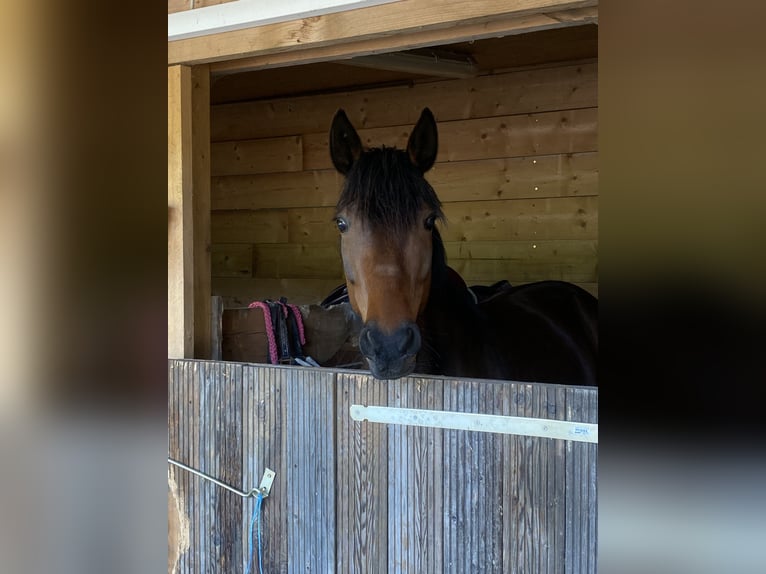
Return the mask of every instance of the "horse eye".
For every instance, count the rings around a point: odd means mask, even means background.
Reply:
[[[434,228],[436,216],[432,214],[428,216],[424,222],[424,225],[427,230],[431,230]]]
[[[348,224],[346,220],[342,218],[336,218],[335,221],[339,231],[344,234],[348,229]]]

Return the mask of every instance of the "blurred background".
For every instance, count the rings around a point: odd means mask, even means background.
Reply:
[[[6,572],[145,572],[166,569],[166,280],[165,229],[166,10],[163,3],[0,2],[0,510],[0,562]],[[766,301],[766,169],[766,73],[762,4],[755,2],[653,2],[612,1],[599,7],[600,299],[602,353],[599,551],[602,572],[764,572],[766,521],[763,398]]]

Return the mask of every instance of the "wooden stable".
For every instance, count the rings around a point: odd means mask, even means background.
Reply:
[[[596,446],[559,440],[356,423],[347,418],[350,400],[596,422],[597,390],[548,385],[411,378],[383,384],[358,373],[182,360],[219,358],[221,309],[210,303],[216,295],[229,310],[259,299],[286,297],[294,304],[316,304],[343,280],[337,234],[331,219],[342,181],[331,167],[326,135],[335,110],[343,107],[367,144],[403,145],[423,106],[434,111],[441,141],[437,163],[428,176],[444,205],[449,224],[443,230],[449,263],[471,284],[564,279],[598,293],[598,162],[597,3],[536,0],[319,0],[296,4],[318,8],[305,14],[280,15],[217,32],[215,15],[233,18],[253,1],[172,0],[168,2],[169,20],[191,9],[205,31],[168,42],[168,323],[170,455],[242,488],[255,487],[264,465],[278,465],[274,494],[265,503],[267,571],[404,572],[595,572]],[[247,551],[247,528],[252,506],[171,467],[169,572],[241,572]],[[397,68],[380,56],[430,60],[431,67]]]
[[[487,284],[504,278],[515,284],[545,279],[561,279],[577,283],[597,295],[598,224],[597,57],[597,2],[400,0],[365,7],[365,2],[353,2],[348,10],[171,41],[168,45],[169,135],[169,354],[174,357],[210,357],[210,295],[222,295],[226,307],[240,307],[255,299],[286,297],[295,304],[317,303],[343,280],[336,231],[329,220],[342,183],[329,162],[327,132],[334,111],[343,106],[368,144],[402,145],[423,107],[432,108],[440,131],[440,153],[429,177],[443,202],[449,220],[444,232],[449,262],[472,284]],[[474,63],[469,74],[433,67],[405,70],[382,69],[368,58],[393,53],[437,60],[456,54]],[[169,4],[170,17],[183,8],[213,10],[240,3],[190,2]]]
[[[431,81],[410,85],[216,105],[212,107],[212,259],[213,293],[224,296],[227,307],[244,305],[252,300],[285,296],[300,303],[317,303],[343,280],[338,235],[332,221],[342,179],[333,168],[329,157],[327,127],[336,109],[344,108],[367,144],[404,147],[411,128],[426,105],[437,115],[440,141],[437,163],[427,176],[443,202],[447,223],[442,232],[449,262],[470,284],[489,284],[504,278],[514,284],[546,279],[568,280],[595,291],[597,254],[597,64],[580,62],[462,79]]]

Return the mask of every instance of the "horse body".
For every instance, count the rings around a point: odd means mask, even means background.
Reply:
[[[597,329],[596,321],[597,303],[594,297],[576,285],[561,281],[544,281],[505,288],[484,300],[477,302],[457,273],[446,266],[446,260],[434,261],[434,268],[441,264],[447,269],[442,280],[433,282],[428,303],[418,322],[423,343],[417,361],[416,372],[452,376],[544,382],[578,385],[596,385]],[[442,277],[442,273],[435,273],[434,277]]]
[[[546,281],[506,288],[478,302],[455,271],[448,267],[443,245],[436,223],[443,219],[440,202],[423,175],[434,163],[437,149],[436,125],[432,115],[426,108],[411,134],[406,151],[386,148],[363,151],[359,137],[342,110],[336,114],[330,133],[330,148],[334,166],[347,177],[337,208],[336,221],[341,232],[341,248],[350,304],[363,323],[358,345],[376,379],[398,378],[414,371],[426,374],[584,385],[596,385],[597,329],[596,325],[597,301],[592,295],[572,284],[560,281]]]

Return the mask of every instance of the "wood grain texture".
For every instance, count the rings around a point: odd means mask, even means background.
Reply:
[[[303,165],[302,154],[303,148],[301,138],[297,136],[289,137],[214,143],[211,147],[211,172],[213,176],[238,175],[284,172],[292,172],[301,170]]]
[[[502,436],[497,434],[449,430],[445,430],[444,445],[445,500],[444,523],[444,572],[503,572],[502,549],[502,489],[505,464],[502,457]],[[508,385],[484,384],[468,381],[459,383],[451,382],[445,383],[444,398],[444,410],[492,414],[501,414],[502,398]]]
[[[443,450],[444,430],[390,425],[388,435],[388,481],[391,491],[388,501],[389,572],[443,572],[443,545],[444,463]],[[413,378],[405,378],[395,385],[388,385],[388,406],[397,407],[442,410],[443,400],[443,382],[436,380],[426,382]]]
[[[252,277],[253,271],[253,246],[248,244],[212,244],[212,277]]]
[[[437,163],[425,176],[443,202],[583,196],[598,195],[598,152],[586,152],[571,154],[539,155],[526,157]]]
[[[227,61],[218,61],[211,65],[217,74],[226,74],[332,62],[352,57],[452,44],[466,43],[508,36],[523,37],[533,33],[539,33],[569,27],[579,28],[583,25],[598,24],[598,7],[590,6],[546,13],[494,18],[490,21],[475,23],[462,22],[452,27],[423,30],[414,30],[403,33],[314,47],[304,50],[292,50],[245,57]],[[523,64],[540,63],[592,57],[596,50],[592,45],[578,46],[576,37],[574,49],[569,45],[564,49],[540,51],[536,46],[534,58],[522,54],[518,58]],[[515,67],[506,63],[497,68]]]
[[[335,473],[335,375],[329,371],[294,369],[285,369],[287,428],[286,456],[288,473],[282,477],[289,491],[287,511],[288,519],[288,557],[289,571],[312,572],[332,572],[336,563],[335,545],[336,533],[335,510],[336,506]]]
[[[434,110],[439,123],[440,149],[437,163],[426,176],[442,200],[448,221],[443,229],[450,264],[471,284],[489,284],[504,279],[516,284],[548,279],[564,280],[587,285],[588,290],[597,294],[599,155],[597,149],[597,66],[596,62],[547,66],[468,79],[419,83],[410,87],[393,87],[214,106],[213,134],[220,138],[267,138],[240,140],[246,143],[282,138],[301,137],[303,161],[300,171],[216,176],[212,178],[213,238],[216,243],[252,243],[257,260],[252,275],[261,282],[252,283],[246,276],[225,278],[226,306],[233,305],[254,288],[270,297],[300,297],[302,302],[316,303],[326,294],[304,285],[299,291],[275,292],[269,289],[285,282],[343,280],[342,267],[328,246],[338,244],[339,236],[332,221],[344,179],[331,166],[326,140],[329,122],[337,107],[345,107],[367,145],[405,145],[412,125],[425,104]],[[256,160],[240,156],[243,166]],[[232,149],[237,140],[222,142]]]
[[[168,14],[174,13],[178,12],[192,9],[194,0],[168,0]]]
[[[203,472],[215,476],[224,482],[239,487],[242,481],[242,443],[236,440],[228,440],[231,435],[238,436],[242,427],[242,387],[230,384],[230,376],[241,380],[241,367],[230,367],[221,363],[203,362],[188,362],[170,365],[169,382],[169,429],[175,430],[169,434],[169,456]],[[241,547],[232,533],[236,533],[242,518],[242,498],[190,474],[175,468],[174,472],[181,497],[185,498],[190,520],[190,546],[195,551],[182,554],[179,560],[179,572],[222,571],[236,570],[241,562]],[[204,420],[206,424],[200,426],[199,422]]]
[[[333,220],[335,216],[335,207],[320,207],[315,208],[291,209],[287,211],[288,221],[288,242],[295,244],[304,244],[308,243],[317,244],[327,244],[334,243],[339,246],[340,236],[337,226]]]
[[[244,419],[243,433],[240,439],[243,446],[245,489],[257,487],[266,467],[275,471],[276,476],[270,495],[263,503],[262,516],[263,564],[265,572],[288,572],[288,540],[289,518],[287,511],[290,496],[286,447],[287,443],[286,371],[277,368],[265,367],[243,366],[243,379],[232,382],[243,387]],[[243,548],[248,548],[249,528],[256,498],[249,498],[244,506],[244,514],[238,531],[230,534],[240,540]],[[247,556],[244,552],[241,571],[245,572]],[[257,571],[257,565],[251,565],[251,572]]]
[[[264,210],[260,211],[214,211],[211,215],[211,234],[213,243],[283,243],[288,241],[288,215],[285,211],[275,210]]]
[[[168,69],[168,356],[208,358],[210,353],[210,247],[209,76],[207,66],[194,67],[175,66]]]
[[[349,91],[336,93],[216,105],[211,108],[211,132],[213,141],[243,140],[326,132],[336,111],[342,107],[357,128],[379,128],[394,125],[415,125],[423,108],[428,107],[436,114],[437,121],[441,122],[592,107],[597,106],[597,64],[591,63],[520,71],[467,79],[424,82],[407,87],[392,87]]]
[[[246,307],[254,300],[275,299],[287,295],[289,302],[296,304],[318,304],[338,286],[346,280],[340,276],[336,278],[322,279],[278,278],[255,278],[251,279],[235,278],[213,278],[213,290],[224,299],[225,308],[240,307]]]
[[[449,202],[598,195],[598,155],[595,151],[582,153],[485,160],[475,160],[438,163],[425,175],[443,202]],[[336,206],[342,186],[342,178],[333,170],[327,170],[263,175],[214,177],[212,181],[213,210],[254,210],[282,208],[307,209]]]
[[[502,277],[514,285],[539,281],[554,280],[573,282],[595,282],[597,278],[596,259],[579,261],[563,261],[552,263],[538,263],[526,261],[454,259],[450,261],[450,266],[458,272],[468,284],[489,284],[494,283],[497,277]]]
[[[338,243],[332,244],[267,244],[255,246],[253,254],[253,273],[254,277],[279,278],[332,279],[343,276],[342,264]]]
[[[384,405],[597,422],[598,393],[596,389],[514,382],[411,377],[394,381],[376,381],[365,373],[172,359],[169,363],[168,455],[245,490],[256,486],[266,466],[278,473],[270,496],[263,504],[264,570],[271,572],[535,572],[596,572],[597,445],[542,438],[356,422],[349,417],[350,404]],[[179,559],[180,572],[241,571],[246,567],[249,527],[254,499],[245,501],[179,469],[169,470],[189,520],[189,548]]]
[[[211,360],[218,361],[222,361],[223,316],[224,310],[224,304],[222,298],[218,296],[212,296],[211,309]]]
[[[168,69],[168,259],[168,356],[177,358],[194,356],[194,277],[193,268],[194,248],[192,195],[192,95],[191,68],[184,66],[173,66]]]
[[[439,123],[439,148],[436,162],[444,162],[597,151],[597,108],[585,108],[576,110],[569,110],[514,116],[506,116]],[[364,146],[383,146],[405,149],[412,125],[357,130]],[[304,169],[326,169],[332,167],[329,150],[327,133],[317,134],[308,134],[303,137],[304,147],[303,153]]]
[[[597,239],[598,199],[593,197],[581,198],[553,198],[537,200],[515,200],[491,202],[465,202],[444,204],[443,209],[447,218],[447,224],[443,227],[442,236],[445,241],[505,241],[528,240],[581,239]]]
[[[211,206],[210,121],[210,80],[209,67],[205,64],[191,68],[191,104],[192,122],[191,126],[192,162],[191,166],[192,174],[193,246],[194,314],[194,357],[203,359],[211,358]]]
[[[237,1],[235,0],[193,0],[194,8],[198,8],[226,3],[228,2]]]
[[[296,208],[335,205],[340,194],[342,178],[334,169],[320,171],[304,171],[292,173],[280,173],[264,175],[255,175],[214,177],[212,181],[212,209],[219,210],[286,208]]]
[[[588,8],[596,5],[596,1],[563,2],[555,0],[517,0],[511,3],[500,0],[486,0],[480,3],[470,3],[452,0],[435,3],[431,0],[402,0],[394,4],[370,7],[200,37],[168,42],[168,64],[187,63],[205,63],[259,55],[277,54],[294,50],[321,49],[325,47],[343,47],[352,42],[372,41],[371,45],[343,50],[332,55],[354,55],[366,49],[370,51],[428,45],[429,40],[435,43],[445,43],[468,40],[487,32],[493,21],[504,20],[501,28],[491,28],[488,35],[539,28],[563,26],[569,24],[560,16],[546,17],[545,13]],[[420,39],[424,33],[438,33],[436,38]],[[581,19],[592,19],[591,13],[579,15]],[[295,64],[293,57],[288,60]]]
[[[337,407],[338,421],[336,445],[337,475],[336,513],[338,538],[336,573],[389,572],[388,561],[388,520],[389,494],[388,431],[386,426],[354,421],[348,416],[350,404],[367,404],[386,405],[388,398],[387,382],[374,381],[363,375],[339,373],[337,377]]]
[[[492,283],[496,277],[504,277],[513,284],[553,279],[575,282],[597,282],[597,240],[544,240],[542,241],[488,242],[449,242],[445,245],[449,265],[461,274],[465,281],[470,284]]]

